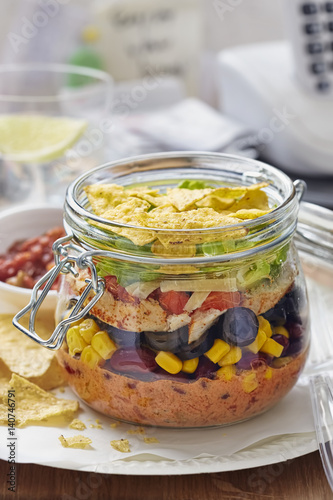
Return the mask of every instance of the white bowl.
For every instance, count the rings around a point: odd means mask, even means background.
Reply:
[[[5,254],[7,250],[14,242],[30,238],[41,235],[56,226],[62,226],[63,214],[62,208],[45,205],[38,205],[36,206],[22,206],[2,211],[0,211],[0,254]],[[0,282],[0,313],[16,313],[29,303],[31,295],[31,290]],[[48,293],[41,307],[41,311],[48,311],[54,313],[57,300],[57,292],[53,290]]]

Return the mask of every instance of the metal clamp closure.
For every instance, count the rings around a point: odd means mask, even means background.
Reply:
[[[104,293],[105,285],[104,279],[98,277],[96,269],[91,257],[82,252],[82,248],[71,243],[72,236],[67,236],[56,241],[53,246],[53,250],[55,257],[55,266],[42,277],[34,286],[29,304],[13,317],[13,325],[33,340],[43,346],[53,350],[59,349],[71,324],[83,318],[92,308]],[[79,274],[75,268],[75,263],[78,269],[85,269],[89,268],[91,273],[91,279],[85,280],[87,285],[73,309],[69,317],[61,321],[56,327],[49,339],[44,340],[39,336],[35,330],[35,326],[36,316],[41,305],[46,296],[59,274],[65,274],[72,273],[76,278]],[[19,323],[20,319],[30,312],[28,329]],[[86,306],[83,305],[91,293],[95,294]],[[73,250],[80,255],[74,256],[69,256],[69,250]]]

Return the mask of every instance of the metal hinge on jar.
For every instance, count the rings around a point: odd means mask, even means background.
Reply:
[[[96,269],[91,256],[86,252],[82,252],[82,248],[72,243],[72,234],[57,240],[53,246],[53,251],[55,258],[55,266],[38,281],[33,289],[30,301],[27,306],[14,316],[13,321],[14,326],[33,340],[39,344],[52,350],[55,350],[60,348],[67,332],[72,323],[84,318],[104,293],[105,286],[105,282],[103,278],[98,277]],[[43,340],[35,330],[35,323],[37,314],[42,303],[59,274],[72,274],[76,277],[78,277],[77,269],[90,269],[91,275],[91,279],[86,279],[87,286],[71,312],[70,316],[59,323],[48,340]],[[19,323],[20,319],[30,312],[29,319],[29,328],[27,329]],[[91,293],[95,294],[86,306],[83,305]],[[70,255],[68,251],[73,251],[78,255]]]

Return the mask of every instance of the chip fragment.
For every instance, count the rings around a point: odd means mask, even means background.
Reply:
[[[128,453],[131,451],[130,448],[129,441],[126,439],[121,439],[119,440],[114,440],[110,441],[110,445],[117,451],[124,453]]]
[[[80,435],[65,438],[62,434],[58,439],[63,447],[67,448],[86,449],[90,448],[92,441],[90,438]]]
[[[72,419],[74,420],[70,423],[69,428],[79,430],[84,430],[86,429],[86,425],[81,420],[77,419]]]
[[[154,437],[144,437],[144,443],[149,444],[156,444],[161,442],[156,438]]]

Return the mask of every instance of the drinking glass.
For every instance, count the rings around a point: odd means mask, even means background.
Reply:
[[[80,173],[90,169],[103,161],[103,149],[109,133],[108,125],[110,121],[107,117],[111,107],[112,91],[112,77],[105,72],[83,67],[57,64],[0,65],[0,207],[18,203],[48,202],[62,205],[67,185]]]

